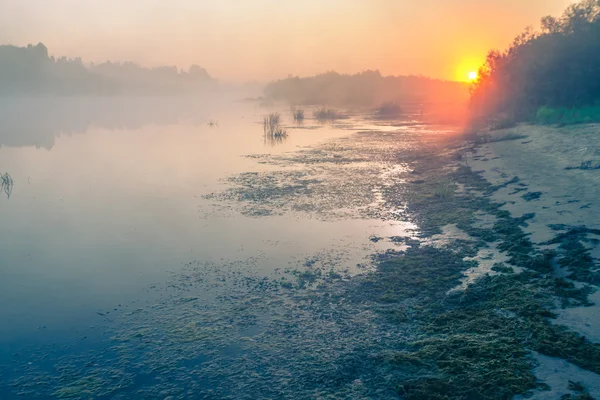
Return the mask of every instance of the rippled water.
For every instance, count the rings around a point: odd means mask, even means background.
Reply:
[[[15,183],[10,198],[0,197],[0,322],[0,394],[9,399],[19,391],[21,368],[55,368],[60,357],[74,356],[97,350],[105,338],[105,327],[118,331],[117,323],[137,309],[161,301],[181,284],[168,286],[174,277],[202,267],[204,287],[197,294],[207,303],[222,295],[210,281],[228,273],[240,277],[279,279],[283,275],[314,266],[354,274],[369,266],[371,254],[393,246],[388,242],[382,243],[376,238],[407,235],[411,224],[386,222],[374,216],[356,218],[303,212],[302,207],[352,208],[354,203],[330,202],[326,192],[319,192],[318,178],[302,189],[297,186],[294,166],[285,164],[299,150],[364,129],[395,130],[392,126],[355,118],[324,126],[308,119],[303,127],[293,126],[290,111],[282,110],[284,122],[289,125],[289,138],[275,145],[264,141],[260,121],[269,110],[251,103],[215,98],[203,100],[127,99],[2,100],[0,147],[0,172],[9,172]],[[170,308],[155,311],[151,318],[168,320],[188,313]],[[267,182],[268,192],[260,192],[270,209],[254,207],[263,200],[247,197]],[[68,393],[42,389],[25,393],[25,398],[51,393],[53,397],[69,397]],[[305,196],[308,189],[317,200],[298,206],[289,196]],[[292,175],[274,183],[272,171]],[[144,378],[139,375],[127,383],[144,387]],[[357,189],[344,186],[349,198],[360,196]],[[243,209],[236,205],[245,200],[253,207]],[[248,181],[248,176],[267,177],[270,181],[260,179]],[[113,395],[98,392],[90,398]],[[212,317],[226,311],[215,308]],[[253,334],[241,330],[238,338]],[[360,170],[371,173],[368,164]],[[265,162],[279,156],[279,162]]]

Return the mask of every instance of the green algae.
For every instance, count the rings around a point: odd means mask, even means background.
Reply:
[[[529,192],[521,196],[525,201],[531,201],[536,200],[540,198],[542,194],[542,192]]]
[[[558,226],[554,225],[553,230],[564,231],[557,234],[555,238],[545,243],[546,245],[559,244],[558,250],[559,254],[558,261],[559,265],[570,272],[568,278],[578,281],[600,286],[600,266],[596,260],[590,255],[590,249],[584,245],[591,242],[595,239],[588,237],[591,235],[600,235],[600,231],[583,227],[576,227]]]
[[[400,302],[408,296],[419,296],[418,309],[410,311],[403,303],[400,313],[386,307],[385,313],[404,323],[408,314],[414,325],[421,326],[423,339],[412,343],[394,357],[395,364],[420,367],[420,372],[397,384],[398,392],[405,399],[508,399],[536,388],[538,384],[531,370],[534,364],[529,351],[534,350],[550,356],[563,358],[589,371],[599,372],[600,346],[565,328],[550,323],[557,298],[563,307],[589,305],[590,286],[578,287],[572,282],[552,276],[557,251],[539,250],[522,229],[535,214],[528,214],[515,218],[489,199],[490,193],[520,181],[515,178],[503,185],[492,186],[477,173],[461,165],[453,172],[439,175],[440,163],[428,158],[427,167],[418,169],[424,178],[408,195],[408,209],[414,212],[425,236],[440,232],[442,226],[452,223],[479,240],[472,243],[474,249],[485,247],[486,243],[498,242],[497,248],[509,256],[508,265],[494,267],[503,275],[493,277],[485,276],[469,286],[462,293],[445,296],[450,282],[469,266],[460,261],[467,252],[441,254],[428,248],[413,248],[403,255],[405,261],[383,261],[378,268],[382,303]],[[589,273],[597,271],[588,250],[581,245],[582,237],[572,233],[556,239],[564,253],[558,262],[568,268],[576,268],[581,273],[569,277],[579,281],[591,281]],[[441,205],[435,193],[436,187],[450,178],[466,188],[462,193],[446,197]],[[495,215],[497,220],[492,229],[477,228],[473,214],[476,210]],[[437,278],[435,283],[423,282],[428,274]],[[516,275],[512,266],[523,268],[525,272]],[[411,269],[407,264],[424,271],[423,275]],[[397,269],[392,272],[385,273],[392,264]],[[410,252],[418,251],[423,260]],[[406,279],[402,272],[413,276]]]
[[[491,270],[496,272],[508,274],[511,274],[515,273],[514,268],[503,263],[496,263],[492,266]]]

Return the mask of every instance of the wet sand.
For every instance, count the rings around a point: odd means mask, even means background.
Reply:
[[[558,244],[544,246],[543,243],[552,239],[556,233],[549,225],[584,226],[591,229],[600,229],[600,168],[600,146],[598,142],[599,125],[585,125],[559,128],[527,125],[522,125],[515,128],[492,132],[484,138],[488,143],[476,147],[474,152],[468,154],[468,164],[474,171],[480,171],[483,177],[494,185],[499,185],[514,177],[518,177],[520,183],[527,186],[510,185],[493,192],[492,199],[505,205],[501,207],[517,217],[532,213],[536,214],[522,230],[531,235],[532,241],[546,248],[557,248]],[[600,376],[581,369],[565,361],[537,355],[540,365],[536,370],[537,376],[557,390],[539,393],[536,398],[553,399],[567,393],[568,380],[583,381],[593,397],[600,397]],[[557,310],[558,317],[552,322],[568,327],[594,342],[600,343],[600,291],[590,295],[590,301],[595,305],[584,307],[561,308]],[[597,235],[589,234],[592,240],[584,243],[596,261],[600,258],[600,247]],[[566,277],[568,272],[556,264],[555,276]]]

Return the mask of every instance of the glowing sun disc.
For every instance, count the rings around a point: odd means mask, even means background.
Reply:
[[[473,72],[469,72],[468,75],[469,80],[476,80],[478,76],[477,72],[471,71]]]

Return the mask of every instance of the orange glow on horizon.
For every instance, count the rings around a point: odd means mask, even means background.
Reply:
[[[479,67],[483,64],[484,60],[483,58],[475,57],[467,57],[462,59],[458,64],[455,71],[455,80],[463,82],[472,82],[477,79]]]
[[[171,2],[140,0],[98,0],[76,1],[0,0],[0,45],[9,43],[21,46],[42,41],[55,57],[81,57],[84,62],[131,61],[149,67],[172,65],[185,69],[194,63],[204,67],[210,75],[222,81],[235,82],[259,81],[264,83],[290,75],[309,76],[329,71],[351,74],[370,69],[379,69],[383,75],[422,75],[440,79],[470,82],[469,73],[479,69],[490,49],[505,49],[527,25],[538,26],[540,18],[545,15],[559,16],[572,0],[429,0],[425,1],[373,0],[307,0],[303,2],[286,2],[271,0],[233,0],[221,1],[175,0]]]

